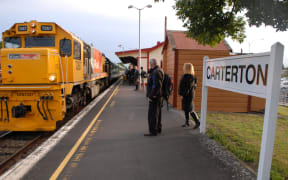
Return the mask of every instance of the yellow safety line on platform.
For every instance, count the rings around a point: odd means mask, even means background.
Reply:
[[[88,133],[95,123],[111,99],[114,95],[116,91],[119,87],[119,84],[114,90],[112,94],[111,94],[109,98],[106,102],[102,107],[98,113],[81,136],[67,155],[58,167],[53,174],[49,179],[50,180],[56,180],[67,164],[77,150],[81,144],[83,140],[84,140]]]
[[[114,107],[114,106],[116,102],[114,101],[112,101],[110,105],[111,108]],[[115,94],[116,96],[116,93]]]

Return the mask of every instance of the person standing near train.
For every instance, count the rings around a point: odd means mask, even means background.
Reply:
[[[137,91],[139,86],[139,72],[137,66],[135,66],[134,77],[135,91]]]
[[[147,78],[147,74],[146,71],[143,70],[143,67],[141,67],[140,75],[141,77],[141,89],[144,89],[145,87],[145,79]]]
[[[200,126],[200,122],[198,117],[194,110],[194,104],[193,102],[195,94],[195,90],[197,85],[197,79],[195,75],[194,68],[194,66],[190,63],[185,63],[183,67],[184,74],[182,76],[180,80],[180,82],[178,92],[181,98],[182,102],[182,110],[184,111],[185,115],[185,124],[181,126],[184,127],[190,126],[189,121],[189,114],[191,115],[195,122],[194,130]]]
[[[130,70],[130,74],[129,78],[130,76],[129,81],[129,85],[134,85],[134,79],[135,81],[134,77],[135,73],[135,70],[134,65]]]
[[[150,73],[147,85],[147,90],[146,97],[147,95],[149,101],[148,114],[148,120],[149,132],[148,134],[144,134],[144,136],[157,136],[158,133],[161,133],[161,127],[162,129],[161,120],[161,108],[162,88],[162,84],[164,76],[164,74],[162,70],[157,64],[157,63],[156,59],[151,59],[150,61],[151,73]]]

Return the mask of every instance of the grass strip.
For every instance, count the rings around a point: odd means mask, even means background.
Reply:
[[[207,134],[210,138],[214,139],[228,150],[232,152],[238,158],[245,162],[252,168],[256,171],[258,166],[263,125],[264,118],[264,114],[258,113],[226,113],[215,112],[207,114]],[[272,165],[270,174],[272,180],[288,180],[288,108],[286,107],[279,106],[276,132]]]

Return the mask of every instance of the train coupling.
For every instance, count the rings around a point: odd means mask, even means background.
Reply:
[[[23,102],[22,104],[21,102],[19,106],[13,106],[12,109],[12,117],[16,118],[25,117],[26,113],[27,112],[31,112],[31,106],[27,105],[23,105]]]

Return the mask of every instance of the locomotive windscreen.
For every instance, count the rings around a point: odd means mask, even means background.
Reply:
[[[26,37],[25,40],[25,47],[55,47],[55,37],[53,36],[32,36],[30,37]]]
[[[7,48],[20,48],[21,46],[21,38],[19,37],[5,37],[4,40],[4,47]]]

